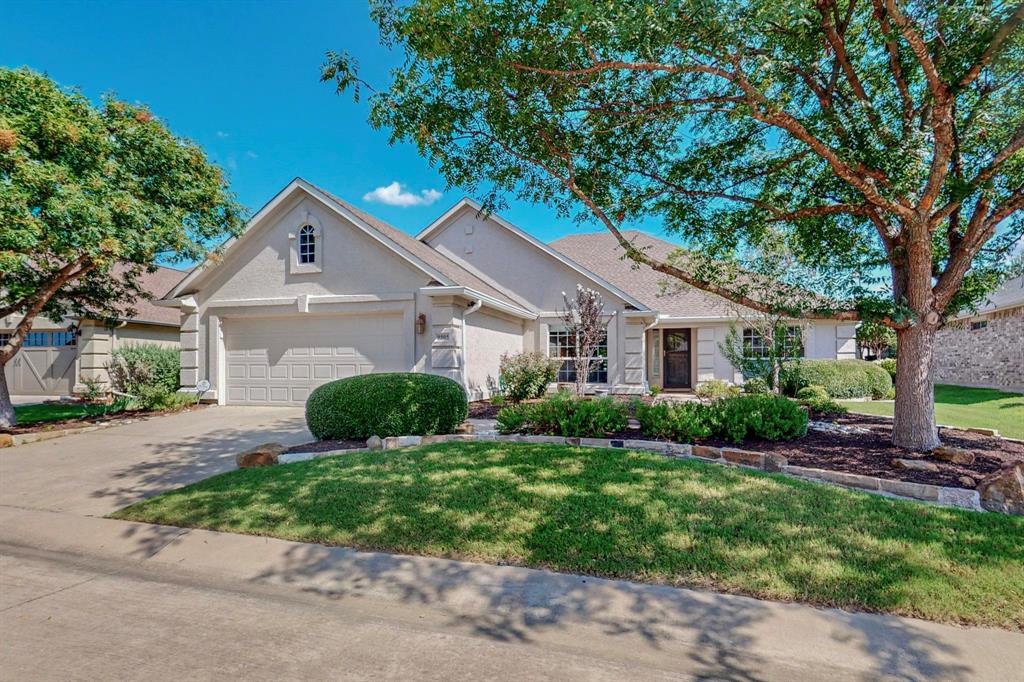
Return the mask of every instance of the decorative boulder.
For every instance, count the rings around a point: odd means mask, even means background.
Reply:
[[[960,476],[958,480],[965,488],[974,489],[977,485],[976,480],[970,476]]]
[[[372,435],[367,439],[366,443],[366,447],[371,450],[377,450],[382,449],[383,445],[380,437],[376,435]]]
[[[990,511],[1016,515],[1024,515],[1024,462],[1017,461],[1011,464],[981,481],[977,488],[980,494],[982,507]]]
[[[938,471],[938,467],[933,463],[914,459],[900,458],[896,458],[891,461],[893,468],[917,471],[933,472]]]
[[[248,468],[277,465],[278,461],[278,457],[288,448],[278,443],[265,443],[238,454],[235,459],[236,463],[239,468]]]
[[[967,465],[972,465],[975,461],[975,457],[974,453],[968,450],[960,448],[948,446],[940,446],[931,452],[931,456],[936,459],[954,464]]]

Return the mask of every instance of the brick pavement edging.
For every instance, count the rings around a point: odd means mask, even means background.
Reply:
[[[645,440],[588,438],[572,438],[552,436],[471,434],[453,434],[430,436],[397,436],[382,439],[381,449],[387,450],[449,442],[503,442],[558,445],[599,448],[642,450],[680,459],[690,459],[730,466],[740,466],[819,483],[824,483],[885,496],[925,502],[942,506],[960,508],[975,511],[983,511],[979,492],[975,490],[893,480],[835,471],[789,465],[785,456],[726,447],[717,447]],[[287,453],[279,456],[278,463],[285,464],[318,458],[370,451],[370,447],[321,452]]]

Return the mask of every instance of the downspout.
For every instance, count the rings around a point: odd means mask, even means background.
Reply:
[[[461,372],[462,384],[467,395],[469,398],[469,390],[467,373],[468,363],[468,350],[466,344],[466,327],[465,318],[476,312],[482,307],[483,303],[481,299],[475,299],[467,308],[463,310],[461,317],[461,350],[462,354],[461,363]]]
[[[649,372],[652,359],[648,357],[648,352],[647,333],[656,327],[660,321],[660,315],[656,314],[652,323],[644,327],[642,338],[642,356],[644,359],[644,366],[642,388],[644,395],[650,394]]]

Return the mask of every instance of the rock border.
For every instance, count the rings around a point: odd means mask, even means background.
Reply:
[[[369,451],[374,449],[391,450],[448,442],[502,442],[557,445],[598,448],[641,450],[679,459],[689,459],[728,466],[735,466],[780,474],[805,481],[827,484],[882,496],[980,512],[986,511],[981,505],[981,498],[978,490],[940,486],[887,479],[835,471],[790,465],[786,457],[772,453],[764,453],[736,448],[685,444],[637,439],[578,438],[551,436],[479,434],[453,434],[429,436],[398,436],[381,439],[380,448],[360,448],[322,452],[299,452],[283,454],[278,459],[279,465],[319,458]]]

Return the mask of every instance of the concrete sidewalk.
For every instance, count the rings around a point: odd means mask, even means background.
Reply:
[[[0,552],[3,556],[0,668],[18,679],[170,678],[323,679],[478,679],[488,677],[535,679],[731,679],[754,680],[869,679],[1014,680],[1024,671],[1024,635],[998,630],[960,628],[911,619],[852,613],[703,592],[436,559],[369,553],[257,537],[155,526],[9,507],[0,509]],[[40,655],[40,642],[61,642]],[[83,651],[110,654],[83,658]]]

